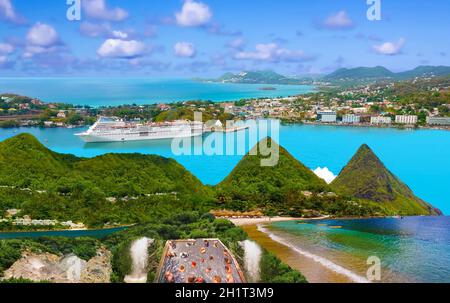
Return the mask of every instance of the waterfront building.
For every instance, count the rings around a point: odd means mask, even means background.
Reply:
[[[335,123],[337,119],[337,113],[334,111],[318,111],[317,114],[318,120],[323,123]]]
[[[418,121],[418,117],[415,115],[397,115],[395,118],[395,123],[400,124],[416,124]]]
[[[430,125],[442,125],[449,126],[450,124],[450,117],[427,117],[427,124]]]
[[[352,114],[348,114],[343,116],[342,122],[345,123],[349,124],[360,123],[360,116],[359,116]]]
[[[372,124],[391,124],[392,122],[392,118],[390,117],[376,116],[372,116],[370,122]]]

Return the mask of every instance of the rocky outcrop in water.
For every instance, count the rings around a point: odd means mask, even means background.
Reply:
[[[103,247],[97,251],[97,255],[88,261],[83,260],[73,254],[64,256],[59,256],[48,253],[38,254],[28,251],[24,252],[21,259],[15,262],[9,269],[4,272],[4,279],[25,279],[37,282],[44,281],[56,283],[109,283],[112,271],[111,264],[111,253]]]

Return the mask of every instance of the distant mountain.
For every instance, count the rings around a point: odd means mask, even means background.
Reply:
[[[387,69],[378,65],[377,67],[361,67],[349,69],[345,68],[338,69],[338,70],[324,77],[324,80],[328,81],[331,80],[351,80],[374,79],[379,79],[394,78],[395,74]]]
[[[435,209],[429,204],[415,196],[411,189],[387,169],[381,161],[367,145],[363,145],[340,173],[338,177],[332,182],[331,186],[338,193],[358,198],[363,200],[376,202],[389,213],[403,215],[436,215],[441,214],[439,210]]]
[[[396,78],[399,79],[410,79],[418,77],[422,78],[425,77],[437,77],[446,76],[450,75],[450,66],[420,66],[410,71],[401,72],[396,74]]]
[[[236,207],[250,208],[267,206],[267,204],[274,203],[284,204],[290,192],[293,196],[295,192],[305,191],[320,192],[324,190],[328,187],[326,183],[318,177],[307,167],[297,160],[283,148],[278,146],[279,145],[270,138],[266,138],[261,142],[262,146],[269,145],[279,149],[279,160],[277,165],[273,167],[261,167],[261,159],[268,158],[261,155],[258,145],[253,148],[250,153],[245,156],[228,176],[216,188],[219,193],[219,198],[236,204]]]
[[[245,71],[237,74],[231,73],[227,73],[218,79],[210,80],[211,81],[225,83],[233,83],[256,84],[300,84],[302,80],[287,77],[272,71]]]
[[[410,71],[395,73],[381,66],[375,67],[361,67],[348,69],[346,68],[342,68],[322,78],[326,81],[357,81],[390,80],[404,80],[413,79],[417,77],[437,77],[450,75],[450,67],[444,66],[420,66]]]

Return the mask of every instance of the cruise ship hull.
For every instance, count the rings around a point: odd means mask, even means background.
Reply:
[[[100,118],[91,128],[85,132],[77,134],[75,135],[87,143],[114,142],[141,141],[156,140],[179,138],[184,138],[200,136],[203,134],[203,124],[201,123],[178,122],[155,124],[152,125],[127,123],[122,121],[110,120],[105,120],[104,118]]]
[[[201,132],[197,133],[193,133],[189,132],[190,133],[177,133],[161,135],[162,134],[150,134],[147,136],[142,136],[138,134],[125,134],[127,135],[116,134],[100,135],[83,133],[79,134],[75,134],[86,143],[116,142],[139,141],[160,140],[178,138],[184,138],[200,136],[203,134]]]

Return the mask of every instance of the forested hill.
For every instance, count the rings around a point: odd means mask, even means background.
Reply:
[[[43,190],[57,191],[65,193],[71,193],[78,190],[88,188],[98,190],[108,196],[129,196],[171,192],[186,193],[204,193],[208,191],[199,180],[174,160],[152,155],[130,154],[109,154],[89,159],[55,153],[44,146],[30,134],[21,134],[17,136],[0,143],[0,185]]]
[[[434,215],[441,214],[439,210],[435,209],[427,203],[415,196],[411,189],[387,169],[381,161],[367,145],[362,145],[354,156],[341,172],[331,185],[337,192],[343,194],[365,200],[377,202],[388,211],[398,214],[407,215]]]

